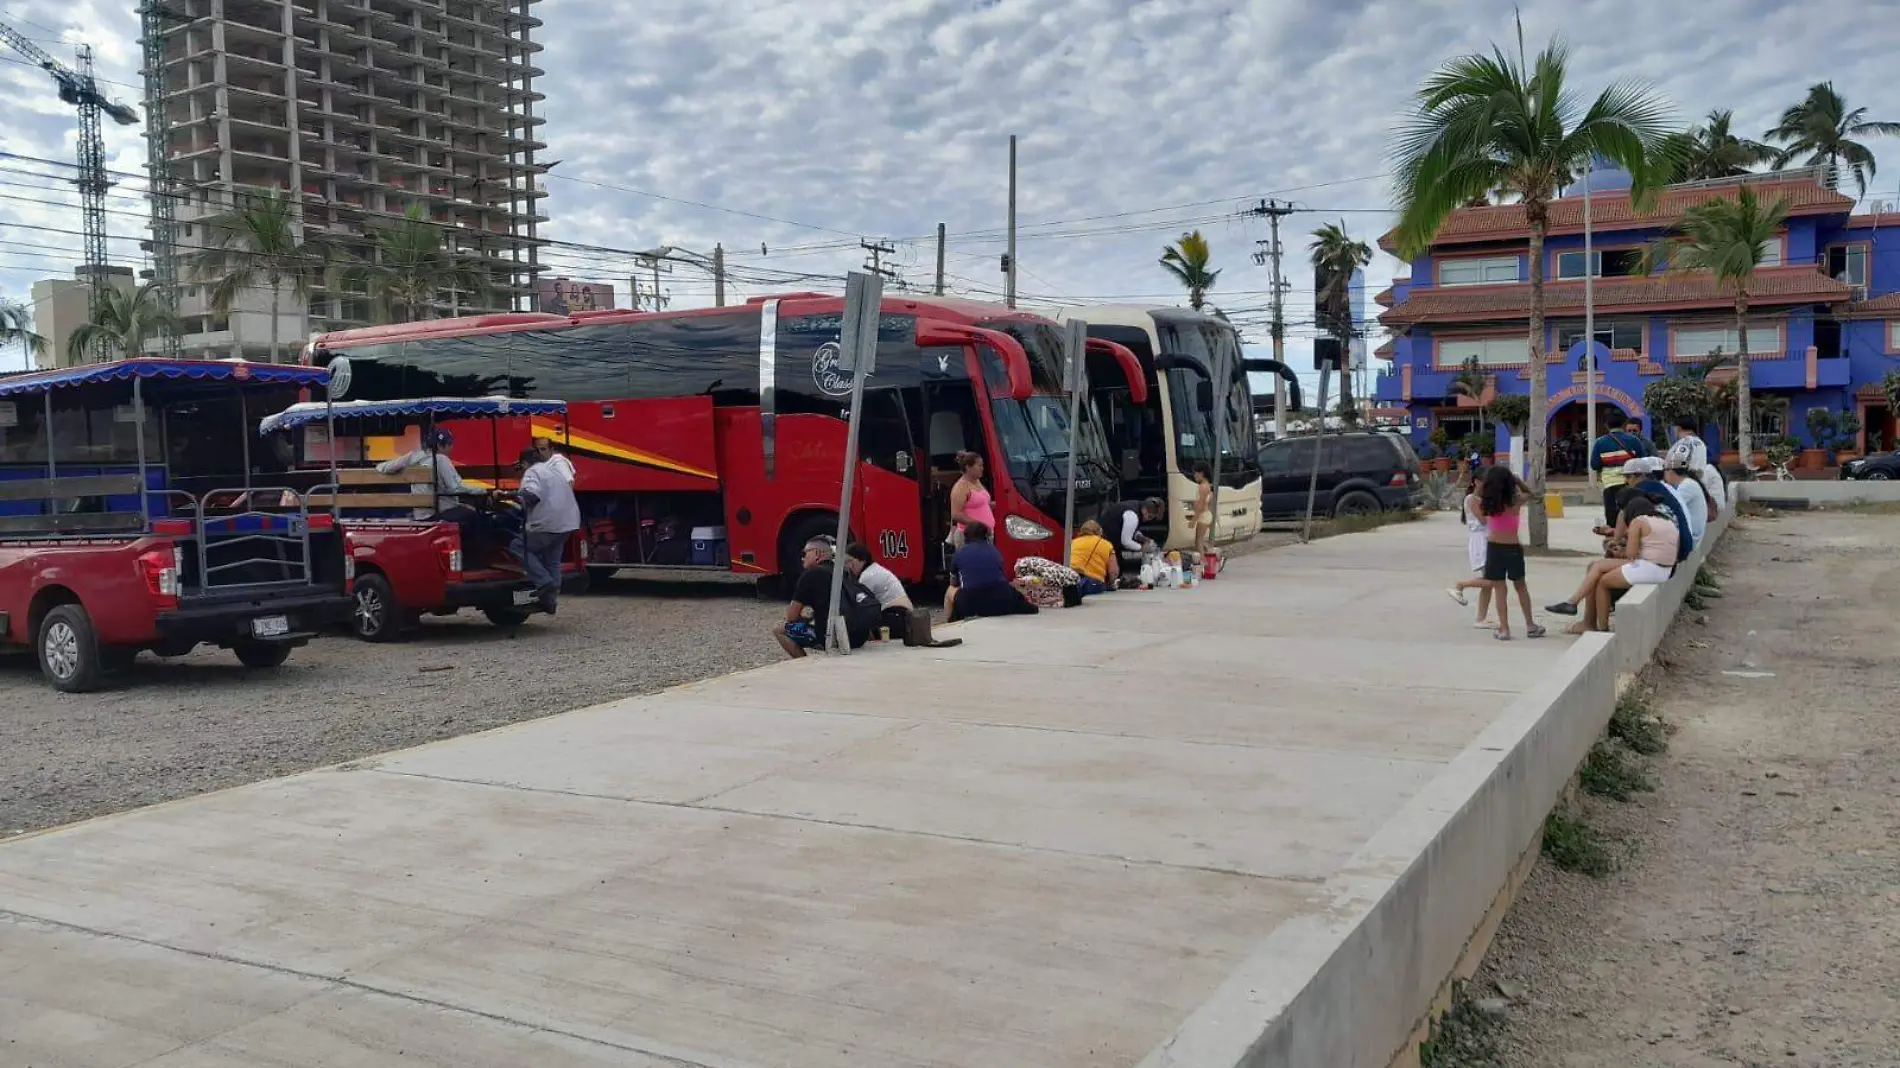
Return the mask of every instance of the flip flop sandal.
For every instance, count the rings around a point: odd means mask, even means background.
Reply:
[[[1499,641],[1509,641],[1513,640],[1512,635],[1507,632],[1500,630],[1493,631],[1493,637]]]
[[[1546,628],[1540,625],[1531,625],[1527,630],[1527,637],[1533,639],[1545,637],[1547,633]]]

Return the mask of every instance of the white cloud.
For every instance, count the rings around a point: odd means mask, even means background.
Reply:
[[[1022,287],[1026,295],[1167,297],[1173,289],[1153,260],[1183,226],[1198,226],[1211,239],[1223,274],[1216,298],[1257,322],[1268,276],[1249,259],[1265,222],[1235,213],[1274,191],[1316,211],[1286,220],[1292,322],[1311,320],[1310,272],[1302,266],[1306,231],[1337,218],[1369,242],[1387,226],[1386,143],[1419,79],[1450,54],[1497,44],[1515,48],[1510,5],[1500,0],[1374,0],[1327,5],[1289,0],[742,0],[551,0],[540,5],[546,158],[563,160],[548,201],[550,238],[633,249],[669,244],[706,251],[723,241],[736,271],[839,273],[863,260],[854,238],[895,238],[908,280],[929,285],[936,223],[949,224],[951,288],[986,296],[1000,291],[1007,135],[1019,134]],[[1647,0],[1527,0],[1525,37],[1532,50],[1558,30],[1572,43],[1578,84],[1590,90],[1615,78],[1650,78],[1688,122],[1713,107],[1733,107],[1741,129],[1761,128],[1814,81],[1831,78],[1850,100],[1892,119],[1887,71],[1900,26],[1851,5],[1785,5],[1766,0],[1711,0],[1667,12]],[[98,49],[102,76],[137,83],[136,24],[127,4],[90,0],[11,0],[0,14],[78,31]],[[65,161],[72,155],[72,121],[38,71],[0,65],[9,106],[0,151]],[[626,282],[627,260],[558,248],[549,255],[568,274]],[[0,244],[0,292],[21,296],[37,271],[69,261],[21,259],[28,250]],[[0,221],[78,229],[76,214],[0,198]],[[665,280],[677,305],[710,303],[710,281],[683,267]],[[811,224],[798,227],[580,183],[574,177]],[[138,128],[108,131],[115,168],[142,169]],[[1883,189],[1900,184],[1900,140],[1879,143]],[[70,259],[78,239],[0,228],[0,241],[58,244]],[[115,235],[138,237],[137,202],[113,200]],[[77,203],[70,191],[0,187],[0,192]],[[1382,255],[1369,274],[1376,291],[1399,266]],[[739,280],[734,292],[746,296],[778,287]],[[136,254],[135,241],[119,240],[114,253]],[[847,249],[799,249],[843,241]]]

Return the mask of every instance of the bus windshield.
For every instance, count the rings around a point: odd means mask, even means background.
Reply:
[[[1221,470],[1226,474],[1249,473],[1257,469],[1257,450],[1253,422],[1251,396],[1241,365],[1242,355],[1235,330],[1222,322],[1154,316],[1162,352],[1192,357],[1207,369],[1207,374],[1190,367],[1174,367],[1167,371],[1169,401],[1175,429],[1176,461],[1183,472],[1191,471],[1196,463],[1213,461],[1217,434],[1216,417],[1225,417]],[[1216,387],[1217,412],[1202,412],[1195,399],[1201,383],[1224,367],[1230,377],[1225,392]]]
[[[1025,348],[1036,393],[1020,402],[1008,396],[1007,375],[999,354],[983,348],[983,369],[991,399],[991,414],[1013,475],[1066,478],[1066,466],[1050,470],[1044,461],[1066,462],[1069,451],[1068,401],[1062,390],[1062,337],[1056,329],[1046,324],[996,320],[982,325],[1008,334]],[[1106,439],[1091,405],[1084,404],[1076,430],[1078,476],[1110,477],[1113,471]]]

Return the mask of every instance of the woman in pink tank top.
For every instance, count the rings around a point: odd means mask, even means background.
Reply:
[[[950,541],[960,546],[962,542],[962,532],[970,522],[980,522],[991,529],[996,529],[992,494],[983,486],[982,479],[985,470],[983,458],[974,452],[962,451],[955,456],[962,474],[951,490],[950,503],[954,527]]]
[[[1499,621],[1494,637],[1502,641],[1511,639],[1508,602],[1505,587],[1507,582],[1513,584],[1525,617],[1528,637],[1541,638],[1547,632],[1535,622],[1526,580],[1526,564],[1524,550],[1519,538],[1521,510],[1530,497],[1530,488],[1506,467],[1493,465],[1486,473],[1479,492],[1480,508],[1486,527],[1486,559],[1482,578],[1493,589]]]

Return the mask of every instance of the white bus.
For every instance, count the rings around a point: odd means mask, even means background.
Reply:
[[[1111,455],[1120,467],[1122,499],[1160,497],[1168,502],[1168,522],[1164,540],[1156,530],[1149,533],[1171,550],[1194,545],[1195,465],[1205,463],[1213,471],[1219,417],[1226,423],[1220,463],[1220,492],[1212,542],[1218,545],[1244,541],[1259,531],[1261,489],[1252,398],[1247,371],[1264,371],[1292,379],[1276,361],[1245,359],[1235,329],[1218,316],[1181,308],[1116,305],[1093,305],[1060,309],[1053,317],[1081,319],[1088,324],[1090,336],[1116,342],[1134,351],[1150,388],[1146,405],[1133,404],[1124,377],[1110,357],[1090,355],[1088,369],[1089,395],[1108,437]],[[1216,389],[1214,378],[1225,367],[1229,379],[1225,387]]]

